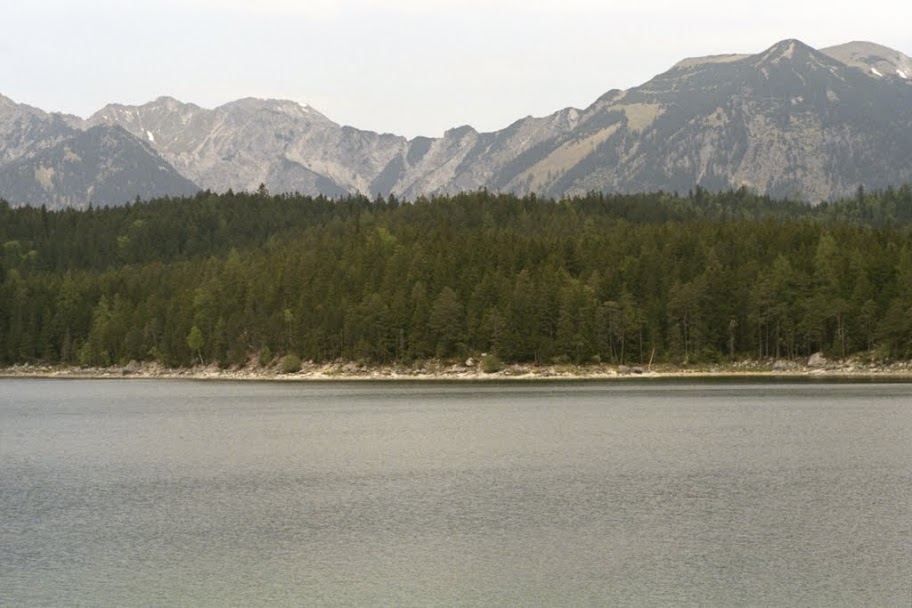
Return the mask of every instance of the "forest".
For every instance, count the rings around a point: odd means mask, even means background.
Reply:
[[[225,368],[292,354],[304,360],[390,364],[494,354],[505,362],[638,364],[651,360],[686,364],[754,359],[798,359],[819,351],[837,359],[857,355],[880,360],[912,358],[912,189],[907,185],[814,206],[752,194],[745,189],[714,193],[697,188],[689,193],[593,194],[560,200],[480,192],[402,202],[393,198],[354,196],[339,200],[299,195],[272,195],[264,188],[252,193],[210,193],[81,211],[12,206],[0,200],[0,366],[29,363],[93,366],[121,365],[131,361],[157,361],[170,368],[213,363]]]

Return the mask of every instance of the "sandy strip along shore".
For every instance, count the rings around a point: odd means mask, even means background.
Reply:
[[[0,377],[36,378],[175,379],[300,381],[414,380],[423,381],[494,380],[596,380],[650,378],[787,378],[880,378],[912,381],[912,361],[884,363],[866,363],[855,360],[833,361],[813,367],[790,361],[746,361],[714,365],[679,366],[666,364],[650,366],[624,366],[597,364],[583,365],[534,365],[522,364],[506,365],[498,372],[486,373],[479,364],[446,362],[433,360],[409,365],[370,366],[347,362],[317,363],[305,362],[298,373],[281,373],[278,366],[250,366],[224,369],[214,365],[185,368],[170,368],[147,362],[101,368],[25,364],[0,369]]]

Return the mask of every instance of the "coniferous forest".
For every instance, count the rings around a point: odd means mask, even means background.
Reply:
[[[265,192],[212,194],[77,211],[0,205],[0,365],[40,363],[96,366],[153,360],[172,367],[214,362],[227,367],[291,354],[312,361],[344,360],[378,364],[491,353],[508,362],[642,363],[651,360],[684,363],[807,356],[819,350],[836,359],[860,353],[881,359],[912,358],[912,188],[905,186],[811,207],[792,201],[777,201],[742,190],[718,193],[590,195],[559,201],[478,192],[411,202],[355,196],[340,200]]]

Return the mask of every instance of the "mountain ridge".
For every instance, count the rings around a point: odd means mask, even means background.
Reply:
[[[339,125],[315,109],[290,100],[243,98],[209,109],[165,96],[138,106],[110,103],[87,119],[46,113],[0,96],[0,176],[8,164],[59,144],[68,129],[122,127],[193,185],[215,191],[256,189],[262,183],[271,191],[340,196],[351,193],[409,198],[479,189],[563,196],[595,191],[686,190],[698,186],[713,190],[744,187],[775,196],[797,197],[813,203],[846,195],[861,185],[873,189],[912,180],[912,170],[906,160],[912,152],[912,79],[912,58],[874,43],[855,42],[817,50],[795,39],[785,39],[756,54],[732,54],[685,58],[641,85],[625,90],[612,89],[584,108],[564,108],[543,117],[524,117],[497,131],[480,132],[467,125],[447,130],[441,137],[405,137]],[[15,105],[18,122],[5,117]]]

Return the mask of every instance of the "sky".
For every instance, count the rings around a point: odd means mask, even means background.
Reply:
[[[720,3],[716,0],[618,2],[591,0],[23,0],[0,0],[4,26],[0,44],[0,93],[22,104],[87,117],[108,103],[142,104],[165,94],[209,109],[242,97],[279,98],[310,105],[339,124],[408,136],[439,136],[447,129],[468,124],[483,132],[500,129],[527,115],[542,116],[566,107],[585,108],[606,91],[639,85],[687,56],[760,52],[782,39],[797,38],[817,49],[854,40],[870,40],[912,55],[909,0],[846,4],[827,0]]]

